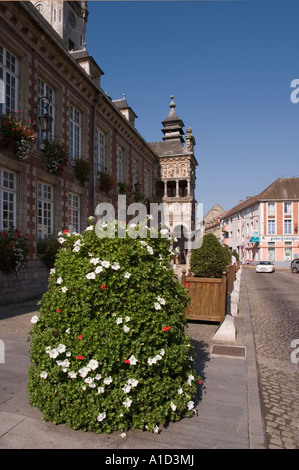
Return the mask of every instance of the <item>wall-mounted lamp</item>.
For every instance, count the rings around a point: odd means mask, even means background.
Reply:
[[[37,123],[39,128],[41,132],[46,132],[44,133],[50,132],[50,131],[52,127],[53,118],[50,114],[49,111],[49,107],[51,103],[49,99],[47,97],[43,96],[38,99],[38,100],[36,104],[37,114]],[[38,108],[39,102],[41,102],[40,106],[42,113],[38,116],[39,106]]]

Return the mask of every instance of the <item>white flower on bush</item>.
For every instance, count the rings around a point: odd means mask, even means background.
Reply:
[[[153,255],[154,253],[153,248],[149,246],[147,246],[147,250],[149,254]]]
[[[158,433],[159,431],[159,427],[160,426],[156,425],[153,431],[154,433]]]
[[[90,368],[88,367],[84,367],[82,368],[81,368],[78,372],[81,377],[84,378],[87,376],[90,371]]]
[[[129,272],[127,272],[124,274],[124,278],[125,278],[129,279],[131,275]]]
[[[67,328],[67,330],[65,332],[68,334],[70,334],[70,328]]]
[[[193,375],[189,375],[188,378],[188,383],[191,387],[192,384],[193,379],[194,381],[194,376]]]
[[[130,408],[132,401],[131,399],[127,398],[123,403],[123,404],[126,408]]]
[[[127,333],[130,331],[130,328],[125,325],[123,328],[124,332]]]
[[[87,274],[86,277],[88,279],[95,279],[96,275],[95,272],[91,272]]]
[[[63,237],[59,237],[58,240],[59,243],[62,244],[66,241]]]
[[[40,378],[46,379],[48,375],[47,372],[43,371],[40,373]]]
[[[69,371],[71,372],[68,372],[69,377],[73,379],[75,379],[77,377],[77,373],[73,371]]]
[[[134,388],[135,387],[138,385],[139,381],[136,379],[129,379],[128,381],[128,385],[129,385]]]
[[[193,401],[189,401],[187,404],[188,411],[189,410],[190,410],[194,408],[194,402]]]
[[[34,315],[31,319],[31,323],[35,324],[36,323],[39,321],[39,317],[36,315]]]
[[[164,356],[165,352],[163,348],[160,350],[160,355],[163,356]]]
[[[98,387],[98,394],[103,394],[105,390],[104,387]]]
[[[129,393],[131,389],[131,386],[128,384],[126,384],[122,389],[124,393]]]
[[[68,368],[70,364],[70,362],[66,359],[62,361],[63,360],[60,360],[56,361],[57,365],[58,365],[64,369]]]
[[[124,320],[120,317],[118,317],[116,321],[117,324],[121,324],[123,321]]]
[[[155,364],[156,362],[155,358],[148,358],[148,361],[147,361],[149,365]]]
[[[90,263],[94,264],[95,265],[99,263],[99,258],[92,258],[91,260],[90,258]]]
[[[117,270],[120,269],[120,266],[118,262],[116,262],[111,266],[113,270]]]
[[[126,322],[130,321],[130,317],[128,316],[126,316],[125,319]]]
[[[89,231],[94,229],[94,227],[95,226],[91,225],[89,226],[84,230]]]
[[[108,261],[102,261],[101,264],[103,267],[108,268],[110,267],[110,262]]]
[[[105,383],[103,384],[110,385],[108,384],[112,383],[113,380],[111,376],[107,377],[106,377],[103,382]]]
[[[131,365],[136,365],[138,361],[134,356],[133,354],[129,359]]]
[[[94,274],[98,274],[102,272],[103,271],[103,267],[102,266],[98,266],[96,267],[94,272],[96,273]]]
[[[155,302],[154,307],[155,305],[155,310],[160,310],[162,308],[160,304],[157,302]]]
[[[61,284],[63,281],[62,277],[59,277],[57,280],[57,284]]]
[[[68,289],[68,288],[64,286],[65,287],[62,287],[61,291],[63,292],[61,293],[66,293]]]
[[[171,409],[174,411],[176,410],[176,406],[172,401],[170,404]]]
[[[92,370],[93,370],[97,369],[99,365],[97,360],[92,359],[92,361],[91,359],[87,366],[89,368]]]
[[[177,393],[180,395],[184,393],[183,392],[182,388],[179,388]]]
[[[58,357],[59,353],[57,350],[58,349],[53,349],[49,351],[49,357],[53,359],[56,359],[54,358]]]
[[[55,268],[51,268],[53,269],[50,269],[50,274],[54,274],[55,272]]]
[[[62,353],[66,351],[66,346],[62,344],[59,344],[57,348],[57,351],[60,353]]]
[[[159,296],[157,296],[157,298],[158,302],[162,305],[165,305],[165,299]]]
[[[106,417],[106,413],[104,412],[102,413],[100,413],[97,418],[97,419],[99,422],[103,421]]]
[[[80,246],[75,246],[72,251],[75,252],[79,252],[80,250]]]

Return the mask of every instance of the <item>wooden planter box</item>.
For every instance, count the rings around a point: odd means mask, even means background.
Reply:
[[[226,299],[227,279],[226,277],[220,278],[209,278],[185,277],[183,274],[181,283],[186,284],[191,298],[191,303],[188,307],[186,313],[188,319],[215,322],[221,322],[224,320],[226,309]]]

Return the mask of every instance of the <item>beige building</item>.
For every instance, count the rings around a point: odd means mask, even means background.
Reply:
[[[211,233],[215,235],[219,241],[221,240],[221,236],[220,219],[225,213],[224,209],[217,203],[217,204],[210,209],[208,213],[204,216],[203,221],[204,230],[204,234]]]

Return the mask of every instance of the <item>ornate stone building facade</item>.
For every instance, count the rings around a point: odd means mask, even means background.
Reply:
[[[184,126],[183,121],[176,115],[174,97],[171,95],[170,110],[168,115],[162,122],[163,127],[162,130],[163,135],[162,142],[155,142],[150,144],[153,149],[159,158],[159,173],[156,180],[156,193],[157,197],[162,199],[164,212],[164,225],[169,228],[171,235],[178,240],[178,245],[180,249],[179,264],[186,264],[188,269],[191,252],[191,246],[194,240],[196,211],[195,189],[196,171],[197,161],[194,154],[194,147],[196,144],[191,128],[187,128],[186,135],[183,130]]]

